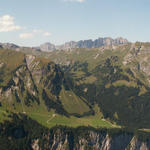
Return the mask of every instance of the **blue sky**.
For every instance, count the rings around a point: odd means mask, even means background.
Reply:
[[[26,46],[36,46],[42,43],[46,42],[50,42],[56,44],[61,44],[67,41],[73,40],[77,41],[83,39],[95,39],[99,37],[111,37],[115,38],[120,36],[126,38],[132,42],[139,41],[150,41],[150,0],[3,0],[0,4],[0,42],[10,42]]]

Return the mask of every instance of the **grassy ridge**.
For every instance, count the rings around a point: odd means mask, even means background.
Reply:
[[[55,125],[65,125],[77,127],[77,126],[88,125],[95,127],[106,127],[110,128],[116,127],[115,124],[118,124],[122,126],[129,126],[137,128],[148,128],[150,124],[149,119],[149,113],[144,113],[149,111],[150,106],[149,99],[150,96],[148,82],[148,77],[143,73],[138,64],[143,56],[146,57],[144,54],[145,49],[141,50],[141,55],[136,53],[139,48],[139,44],[135,49],[132,44],[128,44],[128,45],[104,47],[93,49],[81,49],[66,51],[55,51],[50,53],[46,53],[38,52],[38,56],[41,53],[41,57],[35,58],[31,65],[39,64],[28,73],[24,73],[25,76],[32,77],[32,84],[31,89],[27,89],[26,81],[24,81],[25,89],[28,91],[23,93],[19,92],[20,104],[14,94],[12,103],[7,103],[8,100],[4,101],[2,108],[17,113],[22,112],[46,126],[51,127]],[[18,68],[20,64],[24,65],[24,54],[22,53],[2,50],[0,55],[4,64],[8,61],[10,65],[6,65],[6,68],[1,67],[1,73],[8,74],[8,78],[1,82],[1,85],[8,85],[8,81],[13,77],[12,72]],[[58,66],[51,62],[52,60],[60,65]],[[42,77],[39,79],[39,72],[42,72]],[[33,95],[35,87],[37,88],[37,92]],[[126,66],[124,61],[130,61]],[[96,111],[97,109],[101,111],[98,114]],[[40,82],[34,82],[38,78]],[[39,103],[37,103],[37,96],[39,99]],[[17,57],[20,57],[16,63]],[[12,59],[10,63],[8,59]],[[95,104],[97,108],[95,111]],[[109,122],[115,123],[113,125]]]

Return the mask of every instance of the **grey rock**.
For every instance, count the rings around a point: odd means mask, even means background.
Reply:
[[[0,43],[0,48],[9,49],[14,49],[15,50],[19,48],[19,46],[12,43]]]
[[[94,40],[83,40],[76,42],[73,41],[65,43],[64,45],[56,46],[56,49],[65,49],[80,48],[97,48],[103,46],[109,46],[116,45],[125,44],[129,43],[128,40],[122,38],[118,38],[114,39],[107,37],[109,38],[99,38],[93,41]]]
[[[86,40],[81,40],[77,42],[73,41],[67,42],[65,44],[59,45],[54,45],[50,43],[47,43],[40,45],[40,50],[42,51],[46,51],[61,50],[67,50],[77,48],[97,48],[103,46],[107,46],[118,45],[125,44],[129,43],[128,40],[125,39],[120,37],[120,38],[113,39],[108,37],[104,38],[99,38],[95,40],[90,40],[92,39]]]
[[[75,150],[85,150],[89,149],[96,150],[150,150],[149,144],[150,146],[150,140],[142,141],[135,136],[131,134],[120,133],[112,135],[111,135],[106,132],[99,132],[89,131],[86,135],[86,137],[84,137],[79,134],[78,135],[72,134],[71,136],[75,137],[76,140],[74,141],[71,140],[68,134],[68,132],[60,131],[58,128],[54,133],[54,134],[50,140],[50,134],[47,134],[45,144],[46,142],[46,148],[52,150],[70,150],[68,149]],[[37,148],[38,146],[38,149],[42,149],[39,144],[38,141],[39,140],[33,140],[32,145],[32,147],[36,145]],[[34,150],[37,150],[35,147]]]
[[[56,46],[50,43],[45,43],[41,45],[40,46],[40,50],[43,51],[52,51],[56,49],[55,47]]]

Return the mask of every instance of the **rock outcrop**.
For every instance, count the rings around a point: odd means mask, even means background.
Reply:
[[[47,143],[46,141],[40,145],[39,142],[39,140],[37,139],[32,140],[32,146],[33,150],[42,149],[42,147],[46,147],[47,149],[54,150],[100,150],[150,150],[150,140],[145,140],[145,141],[140,139],[133,134],[129,133],[115,133],[112,135],[108,133],[105,131],[94,131],[90,130],[86,131],[86,130],[83,131],[79,129],[75,129],[77,130],[77,133],[71,131],[61,130],[63,129],[58,129],[54,131],[54,132],[49,133],[49,135],[45,137],[47,137]],[[41,148],[39,147],[42,146]]]
[[[107,46],[118,45],[125,44],[129,43],[128,40],[125,39],[120,37],[120,38],[113,39],[109,37],[105,37],[107,38],[99,38],[95,40],[81,40],[77,42],[73,41],[67,42],[65,44],[59,45],[54,45],[50,43],[46,43],[41,45],[39,48],[41,51],[45,51],[49,52],[47,51],[60,50],[68,50],[76,48],[97,48],[103,46]]]
[[[0,65],[1,72],[0,77],[0,101],[2,104],[6,102],[10,105],[16,107],[14,106],[20,103],[24,104],[27,106],[31,106],[34,102],[38,104],[39,106],[40,102],[40,98],[42,95],[42,100],[44,100],[45,104],[48,108],[50,111],[50,109],[53,105],[57,107],[57,105],[61,105],[62,104],[57,104],[58,100],[58,96],[61,89],[61,85],[63,81],[63,73],[59,67],[48,59],[44,59],[38,58],[32,55],[25,55],[19,52],[3,50],[1,52],[6,56],[8,56],[2,59],[1,58]],[[13,60],[16,61],[11,64],[6,63],[11,59],[15,59]],[[18,54],[18,58],[14,58],[17,56]],[[61,110],[61,106],[60,106],[59,110]],[[5,67],[4,71],[3,67]],[[57,101],[57,102],[53,102],[53,101]],[[18,59],[17,61],[15,60]],[[11,67],[9,66],[12,65]]]
[[[83,40],[76,42],[73,41],[65,43],[64,45],[56,46],[57,49],[65,49],[80,48],[97,48],[103,46],[109,46],[116,45],[125,44],[129,43],[126,39],[120,38],[113,39],[108,37],[109,38],[105,37],[107,38],[99,38],[93,41],[94,40]]]
[[[12,43],[0,43],[0,48],[9,49],[14,49],[15,50],[19,48],[19,46]]]
[[[40,45],[39,49],[42,51],[48,51],[46,52],[56,50],[56,48],[54,44],[49,43],[45,43],[41,45]]]

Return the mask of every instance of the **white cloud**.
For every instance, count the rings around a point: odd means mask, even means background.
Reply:
[[[5,15],[1,17],[0,18],[0,32],[9,32],[19,30],[23,27],[19,27],[21,26],[15,24],[14,19],[15,18],[9,15]]]
[[[14,21],[14,17],[9,15],[2,15],[4,16],[0,16],[0,32],[10,32],[23,29],[27,29],[18,25],[16,25],[16,23]],[[30,39],[34,37],[35,35],[44,36],[50,36],[51,34],[52,33],[39,29],[35,29],[30,32],[23,33],[19,34],[19,38],[24,39]]]
[[[84,0],[63,0],[66,2],[80,2],[81,3],[86,1]]]
[[[45,36],[50,36],[52,34],[48,32],[46,32],[42,34]]]
[[[44,31],[39,29],[35,29],[34,28],[33,33],[42,33]]]
[[[44,30],[35,29],[33,30],[31,31],[33,32],[23,33],[18,36],[22,39],[30,39],[37,36],[42,36],[42,35],[47,37],[51,35],[51,33],[50,32],[42,31]]]
[[[39,29],[36,29],[32,30],[32,33],[35,34],[40,34],[38,35],[42,34],[44,36],[50,36],[51,34],[52,33]]]
[[[34,34],[33,36],[33,33],[23,33],[18,36],[22,39],[29,39],[33,38]]]

